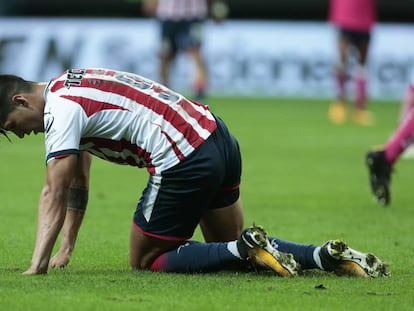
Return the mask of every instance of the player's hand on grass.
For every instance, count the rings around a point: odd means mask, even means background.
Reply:
[[[42,269],[30,267],[30,268],[21,274],[26,275],[34,275],[43,274],[47,274],[47,267],[45,268],[40,268]]]
[[[62,268],[66,267],[70,260],[70,255],[62,253],[63,252],[59,252],[50,260],[49,264],[49,268]]]

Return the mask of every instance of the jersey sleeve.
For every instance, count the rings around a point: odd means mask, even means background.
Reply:
[[[65,157],[71,154],[79,154],[79,148],[81,136],[84,129],[86,118],[81,108],[75,103],[69,100],[50,93],[46,99],[46,105],[44,115],[45,138],[46,158],[46,163],[53,159]]]

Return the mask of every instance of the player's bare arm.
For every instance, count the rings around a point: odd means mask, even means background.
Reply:
[[[50,260],[49,265],[50,268],[61,268],[66,266],[69,262],[75,247],[78,234],[87,208],[89,188],[89,177],[91,162],[91,155],[86,152],[81,152],[77,166],[76,172],[69,189],[68,195],[66,215],[63,227],[62,241],[59,250],[54,257]]]
[[[36,243],[32,260],[31,267],[23,273],[27,275],[38,274],[46,274],[52,250],[65,219],[67,200],[70,187],[78,161],[78,155],[69,155],[67,157],[50,161],[47,166],[46,182],[39,199],[38,217]]]

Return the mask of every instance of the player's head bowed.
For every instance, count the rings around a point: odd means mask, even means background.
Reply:
[[[31,87],[31,83],[18,76],[14,75],[4,74],[0,74],[0,125],[2,125],[5,121],[9,113],[10,113],[17,107],[13,102],[13,96],[17,93],[30,91]],[[9,142],[12,140],[9,137],[5,128],[0,127],[0,134],[6,137]]]

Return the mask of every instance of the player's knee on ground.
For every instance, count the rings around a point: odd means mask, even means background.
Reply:
[[[155,258],[151,258],[150,256],[144,256],[144,258],[140,258],[136,256],[134,256],[134,257],[130,255],[130,265],[133,270],[148,270],[151,266]]]

